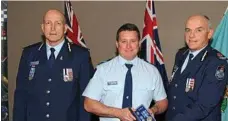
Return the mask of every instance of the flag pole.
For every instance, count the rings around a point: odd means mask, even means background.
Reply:
[[[226,14],[226,13],[228,10],[228,6],[227,6],[226,10],[224,14]]]

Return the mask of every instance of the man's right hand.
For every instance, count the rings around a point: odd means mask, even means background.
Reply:
[[[121,109],[118,114],[118,118],[122,121],[135,121],[136,119],[128,108],[123,108],[125,109]],[[132,109],[133,111],[135,110],[133,109]]]

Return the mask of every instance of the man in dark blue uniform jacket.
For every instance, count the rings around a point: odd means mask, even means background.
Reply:
[[[89,51],[85,48],[79,46],[68,42],[64,37],[66,30],[66,26],[64,16],[60,11],[56,10],[50,10],[45,13],[43,20],[43,23],[41,27],[45,37],[45,41],[34,44],[24,48],[20,62],[17,78],[17,82],[16,86],[14,102],[13,121],[90,121],[90,114],[85,111],[83,107],[83,102],[84,98],[81,96],[93,72],[93,68],[90,59]]]
[[[195,15],[188,18],[186,23],[185,34],[185,39],[188,46],[187,48],[183,48],[178,51],[176,55],[175,63],[173,69],[172,75],[168,85],[168,98],[169,104],[166,116],[166,121],[221,121],[221,112],[220,108],[221,104],[221,100],[224,94],[225,86],[228,79],[228,68],[227,59],[221,53],[214,49],[209,45],[209,41],[212,36],[213,31],[210,27],[210,22],[207,16],[199,15]]]

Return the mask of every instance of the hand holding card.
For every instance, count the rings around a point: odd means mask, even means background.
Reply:
[[[145,107],[144,105],[140,105],[135,111],[132,111],[129,107],[129,109],[134,116],[135,116],[136,120],[137,121],[156,121],[156,118],[155,120],[154,115],[153,117]]]

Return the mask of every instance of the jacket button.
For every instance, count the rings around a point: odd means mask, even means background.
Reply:
[[[49,94],[50,92],[50,90],[47,90],[46,93]]]
[[[49,77],[48,82],[51,82],[53,80],[50,78]]]
[[[46,106],[49,106],[51,104],[48,102],[46,102]]]
[[[48,114],[46,114],[46,118],[49,118],[51,116]]]
[[[175,110],[177,108],[173,107],[172,110]]]

